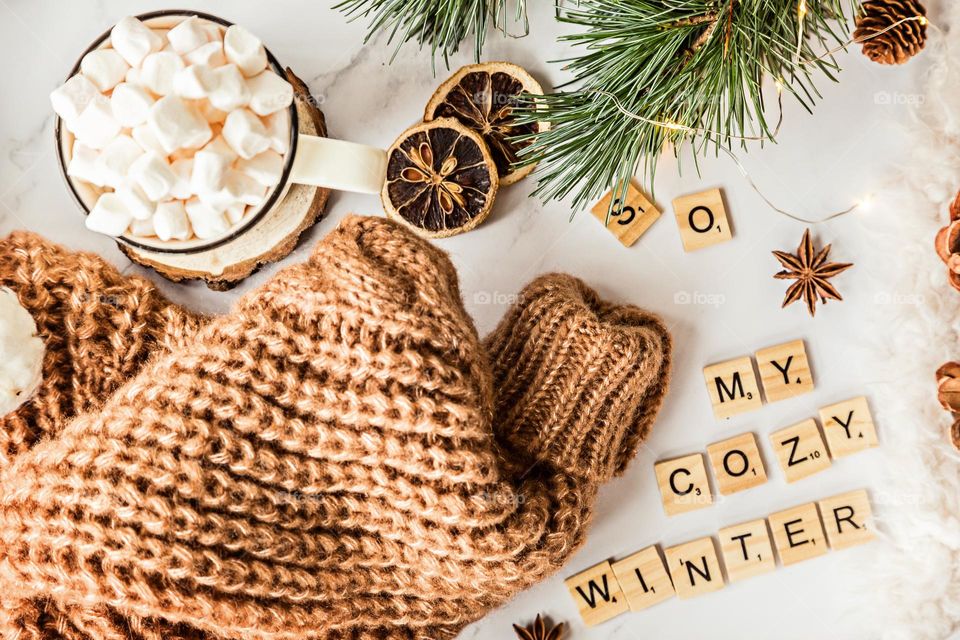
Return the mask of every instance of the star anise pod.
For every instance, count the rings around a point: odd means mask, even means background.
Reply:
[[[826,259],[832,246],[828,245],[816,253],[807,229],[795,254],[773,250],[773,254],[786,269],[774,275],[775,279],[791,279],[796,281],[788,287],[783,303],[784,307],[803,298],[811,317],[815,315],[817,300],[825,304],[828,299],[842,300],[841,295],[828,280],[854,265],[845,263],[828,263]]]
[[[520,640],[559,640],[562,636],[565,625],[560,623],[547,630],[546,623],[540,614],[538,614],[531,628],[522,627],[516,624],[512,625]]]

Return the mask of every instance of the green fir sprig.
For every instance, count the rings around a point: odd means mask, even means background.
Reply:
[[[815,60],[820,52],[847,41],[846,15],[852,0],[581,0],[567,5],[559,19],[582,30],[562,38],[583,50],[583,54],[562,61],[574,75],[573,88],[537,98],[518,114],[521,121],[549,121],[552,127],[532,136],[532,143],[521,152],[521,164],[539,162],[537,195],[546,201],[573,195],[574,210],[581,208],[616,184],[625,192],[628,180],[639,171],[651,191],[660,154],[669,143],[677,154],[680,144],[690,141],[695,160],[710,150],[730,149],[735,143],[748,144],[743,138],[772,138],[777,131],[762,90],[764,78],[772,79],[810,111],[818,94],[812,80],[819,73],[833,80],[837,64],[832,57]]]
[[[343,11],[351,19],[364,18],[370,21],[365,43],[381,31],[388,33],[388,42],[397,42],[397,52],[404,42],[416,41],[422,49],[428,46],[435,61],[437,54],[441,54],[449,68],[449,57],[459,50],[461,42],[472,34],[474,42],[474,58],[479,62],[488,31],[492,28],[508,35],[525,35],[528,31],[526,0],[420,0],[343,0],[333,8]],[[514,11],[510,11],[509,4],[515,5]],[[520,25],[515,32],[511,30],[516,25]]]

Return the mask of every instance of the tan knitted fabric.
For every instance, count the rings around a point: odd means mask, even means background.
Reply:
[[[180,344],[199,327],[200,318],[166,300],[148,280],[134,276],[123,276],[111,265],[95,254],[72,252],[31,232],[16,232],[0,240],[0,286],[14,290],[21,304],[30,312],[45,343],[42,384],[33,397],[15,411],[0,418],[0,470],[44,437],[56,435],[77,414],[98,409],[121,385],[135,375],[153,353]],[[19,600],[0,594],[0,638],[72,637],[68,629],[103,626],[103,611],[61,606],[47,599]]]
[[[85,610],[67,632],[40,630],[40,637],[137,638],[201,632],[222,638],[451,638],[465,625],[556,570],[582,542],[598,487],[631,459],[662,401],[669,372],[670,338],[659,320],[634,308],[604,304],[581,282],[566,276],[544,276],[525,289],[519,302],[483,347],[462,305],[453,266],[439,250],[384,219],[350,218],[320,243],[307,263],[288,268],[168,353],[160,353],[100,408],[75,419],[56,436],[21,454],[0,479],[0,585],[8,596],[54,604],[56,611]]]
[[[133,376],[156,349],[181,343],[196,327],[198,318],[166,300],[148,280],[133,276],[122,276],[113,266],[94,254],[73,252],[29,232],[16,232],[0,241],[0,285],[15,291],[21,304],[30,312],[45,343],[42,385],[33,398],[12,413],[0,418],[0,469],[8,466],[15,457],[32,446],[41,436],[54,434],[77,414],[98,408],[119,386]]]

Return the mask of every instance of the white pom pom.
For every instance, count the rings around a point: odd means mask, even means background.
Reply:
[[[30,398],[41,384],[42,378],[42,367],[45,348],[44,342],[37,334],[37,329],[33,318],[27,310],[20,304],[16,294],[8,288],[0,288],[0,415],[5,415],[13,411]]]

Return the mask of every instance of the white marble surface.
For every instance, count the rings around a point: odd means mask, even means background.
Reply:
[[[661,165],[655,199],[665,214],[633,249],[622,248],[592,217],[582,212],[570,222],[568,205],[529,200],[530,180],[501,192],[492,218],[470,234],[440,242],[459,266],[466,303],[482,332],[491,329],[518,288],[538,273],[559,269],[585,278],[605,295],[633,302],[663,315],[675,337],[675,371],[667,403],[653,434],[628,472],[603,490],[588,543],[562,572],[466,630],[462,637],[490,640],[513,636],[508,625],[543,612],[572,623],[571,638],[679,638],[806,637],[860,638],[864,612],[851,601],[851,575],[871,560],[871,546],[839,552],[690,601],[672,600],[640,614],[627,614],[590,631],[582,627],[561,579],[606,558],[619,558],[656,541],[670,546],[808,500],[871,484],[880,472],[877,451],[843,459],[823,473],[788,487],[766,441],[769,432],[816,414],[817,407],[863,393],[870,395],[871,373],[861,367],[858,328],[866,317],[884,313],[893,304],[911,304],[909,293],[879,289],[869,278],[870,264],[881,259],[862,238],[870,214],[859,213],[816,227],[817,240],[833,243],[835,260],[857,262],[857,267],[836,280],[846,302],[829,304],[812,320],[799,305],[780,310],[785,284],[770,277],[779,268],[769,250],[795,248],[805,227],[770,211],[725,158],[706,161],[699,178],[687,162],[682,178],[671,155]],[[153,277],[151,273],[130,265],[109,239],[87,232],[57,173],[48,96],[89,41],[125,14],[184,6],[157,0],[0,0],[0,49],[6,63],[0,67],[0,233],[27,227],[71,247],[95,250],[122,267]],[[909,143],[896,123],[906,117],[923,61],[895,69],[877,67],[855,52],[842,57],[841,83],[819,82],[824,97],[813,116],[787,100],[786,122],[778,145],[752,151],[743,162],[777,203],[812,217],[843,208],[883,183]],[[436,84],[428,55],[406,46],[391,65],[392,47],[380,40],[362,47],[363,25],[348,23],[323,0],[271,2],[195,0],[190,8],[217,13],[258,33],[281,61],[302,76],[322,103],[333,136],[384,147],[417,119]],[[703,450],[708,443],[751,429],[761,436],[770,478],[768,484],[693,513],[667,518],[661,509],[652,466],[657,458]],[[720,425],[713,420],[700,372],[702,366],[798,336],[806,339],[817,381],[817,391],[805,397],[768,406]],[[724,187],[735,233],[733,241],[698,253],[684,254],[670,206],[673,197],[715,186]],[[553,39],[558,32],[549,3],[535,3],[534,36],[510,40],[492,37],[486,58],[511,60],[525,66],[549,86],[565,79],[559,65],[547,62],[569,53]],[[303,258],[311,245],[349,212],[381,214],[380,202],[372,196],[334,196],[327,216],[284,263]],[[203,311],[224,311],[234,297],[275,271],[269,267],[232,293],[213,293],[201,286],[161,284],[169,296]],[[882,399],[872,397],[881,431],[894,427],[883,421]],[[883,517],[896,517],[896,508],[879,508]],[[707,304],[681,304],[686,297]],[[462,54],[452,65],[470,61]]]

